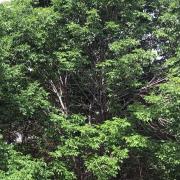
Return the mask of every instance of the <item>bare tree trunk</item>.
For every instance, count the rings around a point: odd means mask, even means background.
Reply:
[[[49,81],[49,83],[51,87],[52,92],[53,92],[57,99],[62,113],[66,115],[68,114],[68,99],[67,84],[67,78],[68,78],[67,74],[63,76],[59,76],[59,78],[57,82],[55,82],[52,80]]]

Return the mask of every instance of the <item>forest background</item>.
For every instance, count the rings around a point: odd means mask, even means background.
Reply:
[[[0,180],[43,180],[47,179],[66,180],[76,179],[81,180],[107,180],[111,179],[130,180],[153,179],[158,180],[180,180],[180,44],[180,4],[179,0],[72,0],[15,0],[10,3],[0,4],[0,140]]]

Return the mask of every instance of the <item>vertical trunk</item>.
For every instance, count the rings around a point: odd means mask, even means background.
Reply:
[[[56,81],[51,80],[49,81],[51,88],[51,89],[54,94],[56,98],[55,98],[57,101],[60,109],[63,114],[67,115],[68,113],[68,99],[67,84],[67,74],[63,76],[59,76],[59,80],[55,82]]]

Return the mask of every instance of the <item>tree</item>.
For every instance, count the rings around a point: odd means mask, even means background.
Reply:
[[[3,161],[0,165],[0,177],[4,179],[21,178],[38,179],[114,179],[178,179],[180,166],[179,155],[179,82],[179,13],[180,5],[178,0],[163,0],[159,1],[139,0],[135,2],[127,0],[114,1],[108,0],[89,1],[81,0],[63,0],[44,1],[16,0],[9,4],[0,5],[0,83],[0,123],[2,151],[0,157]]]

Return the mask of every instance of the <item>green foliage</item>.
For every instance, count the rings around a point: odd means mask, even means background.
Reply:
[[[118,167],[119,168],[117,163],[118,163],[117,159],[104,156],[100,157],[94,156],[96,157],[91,158],[90,160],[86,162],[86,165],[88,170],[93,172],[93,173],[97,178],[98,180],[102,179],[103,180],[109,179],[111,177],[115,177],[117,174]]]
[[[114,179],[160,179],[169,180],[179,179],[180,175],[179,147],[180,137],[180,79],[179,72],[180,60],[179,31],[180,5],[178,0],[162,0],[158,1],[140,0],[136,1],[122,0],[95,0],[91,1],[77,0],[55,0],[49,1],[15,0],[10,3],[0,5],[0,131],[2,135],[0,142],[0,179],[27,179],[31,180],[40,179],[63,179],[67,180],[76,179],[100,179],[105,180]]]
[[[15,151],[12,146],[5,144],[1,141],[0,144],[1,145],[0,148],[0,175],[1,179],[9,180],[12,179],[18,180],[25,179],[31,180],[36,179],[48,179],[49,175],[50,177],[50,172],[48,171],[47,166],[43,161],[30,158],[31,157],[23,155],[20,153]]]

